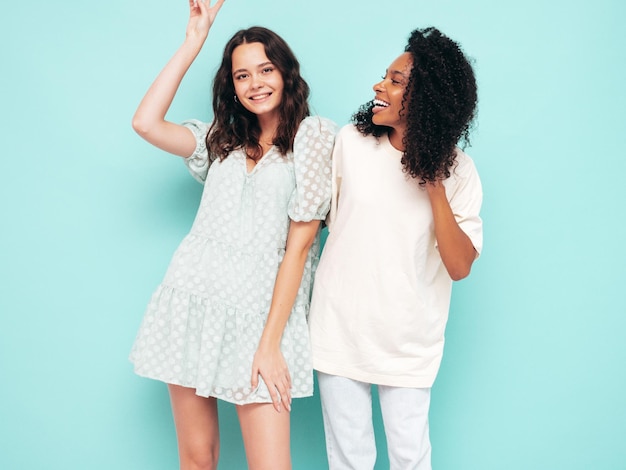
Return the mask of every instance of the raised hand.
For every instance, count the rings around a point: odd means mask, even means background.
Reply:
[[[167,152],[187,158],[194,151],[196,144],[195,138],[188,128],[165,120],[165,116],[185,74],[200,51],[206,39],[210,28],[225,0],[217,0],[212,7],[211,0],[189,0],[190,14],[185,41],[162,70],[150,87],[140,104],[133,118],[133,127],[137,133],[150,143]]]
[[[189,0],[190,16],[186,32],[187,36],[195,36],[206,37],[222,5],[224,4],[225,0],[217,0],[214,5],[211,5],[211,0]]]

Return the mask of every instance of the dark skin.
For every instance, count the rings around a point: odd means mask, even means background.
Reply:
[[[448,273],[453,280],[458,281],[468,276],[477,253],[470,239],[459,226],[446,196],[445,187],[441,179],[433,182],[426,182],[424,186],[429,198],[433,214],[435,235],[440,255]],[[384,78],[373,87],[377,98],[387,103],[386,107],[376,110],[372,120],[376,124],[390,127],[389,138],[392,145],[401,152],[405,150],[403,141],[406,133],[406,117],[402,111],[402,100],[412,65],[412,60],[409,53],[403,53],[390,65]]]
[[[473,263],[476,258],[477,253],[469,237],[461,229],[457,223],[447,198],[443,183],[439,180],[433,183],[426,183],[425,187],[429,197],[433,214],[436,238],[440,255],[450,277],[455,281],[461,280],[469,275]]]

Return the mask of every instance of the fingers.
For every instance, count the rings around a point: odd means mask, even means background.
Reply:
[[[205,13],[207,11],[207,7],[205,1],[203,0],[194,0],[195,7],[199,9],[202,13]]]
[[[192,8],[192,13],[195,12],[207,23],[207,27],[210,28],[215,20],[218,13],[225,0],[219,0],[213,5],[211,5],[211,0],[195,0],[194,6]]]
[[[274,407],[276,411],[280,413],[283,408],[290,412],[291,410],[291,394],[290,389],[282,387],[282,393],[278,387],[272,387],[270,394],[272,401]]]
[[[216,1],[214,5],[211,5],[211,0],[190,0],[190,3],[196,4],[203,12],[210,11],[216,14],[222,6],[226,0],[220,0]]]
[[[258,382],[259,372],[258,368],[253,367],[252,371],[251,380],[251,386],[254,390],[255,389],[258,387]]]
[[[279,414],[282,410],[281,402],[282,403],[280,395],[276,389],[274,388],[272,392],[270,392],[270,394],[272,398],[273,405],[276,410]]]
[[[429,195],[431,195],[437,192],[445,192],[445,188],[443,184],[442,180],[439,179],[435,181],[429,181],[426,183],[425,188]]]
[[[277,412],[281,412],[283,408],[291,412],[291,390],[292,384],[289,370],[282,355],[279,350],[269,352],[263,349],[258,349],[255,355],[252,364],[251,385],[253,389],[257,388],[259,384],[259,375],[267,387],[274,408]]]
[[[274,407],[277,412],[281,412],[283,408],[290,412],[292,399],[291,394],[291,380],[288,372],[285,374],[279,374],[283,377],[275,380],[267,379],[261,375],[268,389]]]
[[[277,384],[272,388],[277,391],[276,395],[272,396],[275,408],[280,412],[280,408],[283,407],[289,411],[291,411],[291,381],[288,372],[283,378],[282,382]]]
[[[281,397],[283,405],[285,409],[290,412],[291,410],[291,387],[287,387],[286,389],[286,393],[281,394]]]
[[[218,0],[213,7],[214,9],[215,7],[216,13],[221,8],[225,1],[226,0]]]

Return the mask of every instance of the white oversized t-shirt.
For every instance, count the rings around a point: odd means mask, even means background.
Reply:
[[[439,369],[443,350],[445,326],[448,318],[452,281],[443,264],[436,245],[432,212],[427,191],[403,171],[400,152],[393,147],[386,135],[379,138],[361,135],[353,125],[347,125],[338,133],[333,154],[333,200],[329,225],[329,234],[316,275],[309,319],[314,368],[322,372],[365,382],[400,387],[431,387]],[[470,239],[479,254],[482,248],[482,222],[479,215],[482,199],[482,190],[478,174],[470,157],[457,148],[457,163],[444,183],[448,199],[457,222]]]

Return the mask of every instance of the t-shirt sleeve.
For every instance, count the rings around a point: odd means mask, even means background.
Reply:
[[[329,211],[331,196],[331,157],[337,126],[330,120],[318,117],[307,117],[300,125],[294,141],[294,147],[293,154],[296,185],[289,202],[288,215],[294,221],[324,220]]]
[[[453,190],[448,195],[452,211],[459,226],[468,236],[472,242],[477,252],[477,256],[481,253],[483,245],[483,235],[482,220],[480,216],[480,211],[482,203],[482,188],[480,179],[474,163],[467,155],[462,154],[464,158],[460,159],[458,166],[452,170],[452,179],[454,179],[454,183],[450,189]],[[447,185],[445,190],[449,191]]]
[[[193,119],[182,122],[182,125],[190,130],[193,134],[196,140],[196,147],[193,153],[188,157],[184,158],[184,162],[193,177],[201,183],[204,183],[210,166],[214,159],[209,157],[206,145],[206,136],[209,128],[209,124]]]
[[[329,212],[325,222],[328,228],[329,232],[333,230],[333,226],[336,218],[341,189],[342,179],[343,147],[344,137],[348,127],[346,126],[338,132],[335,141],[332,154],[332,169],[331,192],[331,203]]]

